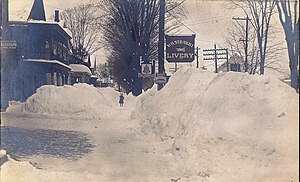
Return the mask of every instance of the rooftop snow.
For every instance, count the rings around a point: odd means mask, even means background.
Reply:
[[[57,60],[52,60],[38,59],[24,59],[24,61],[31,62],[46,63],[58,64],[62,66],[71,70],[72,68],[69,66]]]
[[[92,75],[91,71],[90,70],[87,66],[80,64],[70,64],[69,66],[71,67],[73,72],[82,73],[86,73],[90,75]]]

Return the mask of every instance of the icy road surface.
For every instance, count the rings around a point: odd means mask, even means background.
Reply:
[[[4,163],[4,169],[1,169],[1,178],[4,182],[21,180],[22,181],[59,181],[63,180],[68,176],[67,181],[159,181],[157,180],[170,181],[171,178],[177,179],[176,168],[174,168],[172,155],[168,151],[171,145],[170,141],[160,142],[156,142],[147,138],[138,131],[138,123],[134,123],[130,118],[131,109],[126,108],[116,108],[112,117],[108,119],[96,118],[85,118],[59,117],[39,115],[32,116],[26,115],[2,114],[3,123],[6,127],[2,127],[3,132],[1,137],[4,141],[2,147],[8,147],[8,153],[13,149],[17,149],[24,153],[16,153],[16,158],[21,160],[28,161],[35,167],[42,170],[35,173],[28,167],[23,168],[18,164],[11,162]],[[36,141],[32,142],[40,146],[33,146],[28,137],[35,139],[35,135],[39,132],[40,137],[45,137],[47,132],[53,134],[48,139],[41,142]],[[76,155],[77,148],[71,145],[76,140],[85,146],[78,146],[85,150],[80,156]],[[24,142],[21,146],[13,146],[7,142],[17,142],[15,141]],[[23,135],[13,136],[7,130],[12,132],[23,131]],[[60,142],[58,148],[48,148],[56,144],[52,141]],[[37,147],[41,147],[38,152],[29,151]],[[83,141],[86,137],[90,138],[90,144]],[[55,179],[46,179],[50,176],[55,175]],[[72,134],[73,138],[69,138],[65,136]],[[17,168],[18,176],[14,175]],[[33,135],[24,134],[25,131]],[[39,138],[36,140],[43,140],[43,138]]]

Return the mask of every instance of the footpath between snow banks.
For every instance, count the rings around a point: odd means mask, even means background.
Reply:
[[[173,140],[173,146],[171,150],[175,157],[181,165],[177,166],[191,176],[200,176],[209,181],[298,181],[299,150],[298,139],[299,119],[298,115],[299,103],[299,95],[290,87],[276,78],[258,75],[251,76],[243,73],[222,73],[216,74],[191,68],[182,68],[172,77],[166,87],[159,92],[151,90],[141,96],[137,105],[137,112],[133,113],[133,117],[141,121],[142,129],[146,135],[153,135],[162,140]]]

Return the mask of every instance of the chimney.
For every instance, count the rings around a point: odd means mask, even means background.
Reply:
[[[59,22],[60,21],[59,18],[59,11],[57,10],[55,10],[55,14],[54,19],[55,22]]]

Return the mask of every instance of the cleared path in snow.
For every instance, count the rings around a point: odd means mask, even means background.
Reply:
[[[172,178],[177,179],[177,170],[172,156],[168,150],[171,148],[172,143],[167,141],[163,142],[157,142],[141,134],[139,127],[139,122],[135,121],[130,118],[133,104],[127,103],[124,108],[113,108],[113,113],[109,119],[98,117],[91,118],[79,117],[69,117],[65,116],[61,117],[48,115],[29,115],[7,114],[2,114],[3,121],[3,125],[8,126],[15,126],[30,129],[43,129],[60,130],[81,131],[89,136],[94,147],[91,152],[76,160],[65,159],[42,154],[40,155],[27,156],[24,160],[28,161],[43,172],[37,172],[36,176],[32,175],[32,167],[22,168],[19,174],[29,181],[40,181],[47,180],[47,175],[56,174],[56,180],[61,181],[66,175],[70,177],[68,181],[82,181],[82,178],[91,181],[170,181]],[[17,176],[13,175],[18,167],[12,167],[13,163],[9,162],[4,164],[1,170],[3,175],[2,176],[4,181],[15,181]]]

